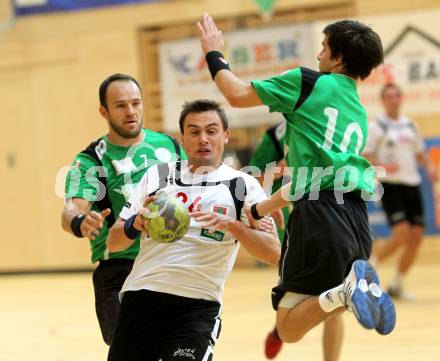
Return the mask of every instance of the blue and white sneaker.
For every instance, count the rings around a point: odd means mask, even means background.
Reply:
[[[376,329],[377,332],[384,335],[388,334],[394,329],[396,321],[396,314],[395,307],[390,296],[381,289],[379,285],[379,278],[374,268],[367,262],[363,260],[356,260],[353,264],[350,272],[344,282],[344,289],[346,304],[348,308],[352,310],[359,323],[366,329]]]

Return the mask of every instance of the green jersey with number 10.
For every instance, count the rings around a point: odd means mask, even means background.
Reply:
[[[261,81],[253,81],[252,84],[262,102],[269,107],[271,112],[282,112],[287,121],[285,141],[287,150],[286,158],[288,166],[292,168],[292,184],[291,193],[294,200],[299,199],[306,193],[328,190],[363,193],[370,196],[374,191],[374,171],[368,161],[360,155],[365,145],[368,132],[367,114],[359,99],[355,80],[344,75],[335,73],[319,73],[306,68],[296,68],[280,75]]]

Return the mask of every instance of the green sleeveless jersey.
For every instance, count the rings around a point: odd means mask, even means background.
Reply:
[[[123,258],[134,259],[139,251],[139,236],[135,241],[132,246],[122,252],[109,253],[106,247],[106,240],[110,228],[118,217],[121,210],[127,201],[134,187],[141,179],[147,169],[152,165],[163,162],[171,162],[177,159],[186,159],[186,155],[176,140],[166,135],[143,128],[144,140],[138,144],[128,147],[116,145],[108,141],[107,136],[102,137],[92,143],[83,151],[76,155],[73,164],[66,177],[65,198],[81,198],[93,202],[92,210],[99,212],[106,208],[110,208],[112,212],[106,219],[100,233],[95,239],[90,241],[90,245],[92,253],[91,259],[93,263],[99,260],[115,258]]]
[[[344,192],[359,192],[365,197],[374,193],[374,172],[369,162],[360,155],[365,145],[368,133],[367,114],[359,99],[355,80],[338,73],[319,73],[306,68],[296,68],[280,75],[261,81],[252,81],[253,86],[262,102],[269,107],[270,112],[282,112],[287,122],[285,140],[287,153],[286,160],[292,172],[291,200],[299,199],[306,193],[317,192],[321,190],[332,190]]]

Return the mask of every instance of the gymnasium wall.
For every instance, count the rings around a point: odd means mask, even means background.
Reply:
[[[0,212],[1,238],[0,271],[76,268],[88,267],[90,254],[87,240],[75,238],[63,232],[60,226],[60,213],[63,207],[62,192],[62,168],[69,165],[74,155],[105,132],[106,124],[98,114],[97,88],[104,77],[113,72],[126,72],[142,80],[146,97],[159,91],[146,85],[148,67],[155,68],[154,58],[143,45],[142,29],[163,29],[167,27],[193,23],[206,10],[216,18],[231,19],[238,17],[258,18],[258,11],[252,0],[187,0],[175,1],[55,14],[18,18],[14,26],[0,31],[0,108],[2,112],[2,131],[0,146],[0,183],[3,206]],[[324,19],[339,16],[364,16],[401,10],[412,10],[413,1],[321,0],[278,0],[276,9],[286,14],[292,12],[298,20]],[[440,126],[433,122],[433,115],[420,117],[422,129],[431,135],[440,135]],[[435,7],[438,2],[433,0],[419,0],[417,4],[418,9]],[[146,109],[146,125],[157,129],[161,126],[151,120]],[[146,108],[155,106],[146,102]],[[55,182],[58,173],[60,182]]]

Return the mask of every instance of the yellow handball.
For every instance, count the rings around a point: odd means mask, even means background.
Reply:
[[[188,231],[190,223],[190,219],[188,210],[179,198],[169,195],[163,194],[158,197],[158,199],[148,204],[147,208],[148,208],[150,214],[148,217],[148,233],[150,238],[158,242],[165,243],[169,243],[174,242],[182,238]]]

